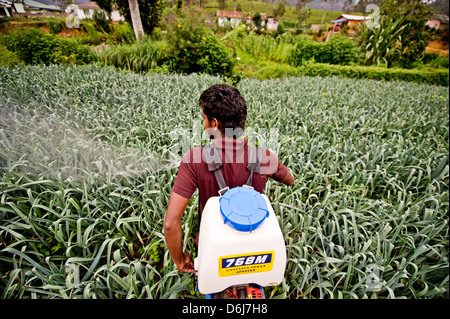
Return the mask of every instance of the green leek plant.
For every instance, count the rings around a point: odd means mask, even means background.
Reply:
[[[225,82],[224,78],[209,75],[137,74],[94,65],[82,66],[51,66],[0,67],[0,298],[88,298],[202,298],[193,288],[192,274],[177,272],[164,243],[163,222],[180,159],[184,152],[201,141],[201,112],[197,98],[209,85]],[[449,182],[449,120],[448,87],[404,82],[390,82],[332,77],[303,77],[261,81],[244,77],[237,85],[249,105],[245,136],[256,136],[262,146],[271,149],[296,177],[295,185],[288,188],[269,179],[264,192],[273,204],[286,243],[287,263],[284,281],[278,286],[265,288],[266,298],[343,299],[448,298],[449,284],[448,236]],[[194,238],[198,231],[198,193],[193,194],[182,220],[184,248],[195,256]]]

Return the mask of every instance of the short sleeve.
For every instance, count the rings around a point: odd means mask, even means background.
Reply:
[[[195,161],[191,160],[194,158],[195,149],[191,149],[191,150],[184,154],[179,167],[177,176],[175,180],[174,184],[172,188],[172,192],[189,199],[195,191],[198,186],[198,179],[195,165]]]
[[[263,157],[261,162],[260,173],[265,174],[277,181],[280,182],[285,179],[288,173],[288,170],[281,162],[277,157],[277,156],[268,150],[264,150],[263,153]]]
[[[285,179],[288,173],[288,169],[278,160],[278,163],[277,170],[271,177],[275,180],[279,182],[280,182]]]

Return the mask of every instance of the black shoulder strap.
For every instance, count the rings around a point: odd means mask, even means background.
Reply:
[[[223,175],[221,171],[222,161],[219,152],[214,144],[209,144],[203,148],[202,156],[204,160],[208,165],[208,170],[214,173],[217,182],[219,187],[219,195],[222,196],[229,188],[226,183]]]
[[[252,185],[252,180],[254,172],[255,173],[259,173],[260,171],[262,152],[258,147],[254,148],[250,146],[248,147],[249,153],[247,169],[251,172],[244,186],[250,187],[254,187]]]
[[[219,195],[222,196],[229,188],[226,183],[223,175],[221,171],[222,164],[222,160],[218,150],[213,143],[203,147],[202,157],[205,162],[208,166],[208,170],[214,173],[217,182],[219,187]],[[252,183],[253,174],[260,172],[261,157],[262,153],[261,149],[257,148],[249,147],[249,153],[247,169],[251,172],[246,182],[243,186],[249,187],[253,188]]]

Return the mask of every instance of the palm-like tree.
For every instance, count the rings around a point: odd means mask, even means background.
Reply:
[[[137,0],[128,0],[129,4],[130,12],[132,23],[136,38],[138,41],[144,34],[144,32],[141,19],[140,14],[139,8]]]
[[[331,12],[335,11],[334,10],[334,4],[338,2],[340,0],[321,0],[322,2],[326,2],[330,3],[331,7]],[[323,11],[323,16],[321,22],[320,27],[321,29],[324,21],[324,20],[326,12],[325,8]]]

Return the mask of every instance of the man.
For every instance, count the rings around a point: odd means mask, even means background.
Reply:
[[[221,170],[227,185],[230,189],[245,184],[250,174],[247,168],[251,148],[246,140],[239,138],[244,128],[247,115],[247,106],[244,99],[236,88],[226,84],[218,84],[210,87],[201,94],[199,101],[203,111],[204,126],[220,155],[223,163]],[[193,258],[182,250],[182,235],[181,220],[190,198],[198,186],[199,190],[200,215],[209,197],[218,196],[219,188],[213,173],[208,170],[208,165],[204,158],[201,147],[194,147],[183,156],[172,191],[164,222],[164,234],[169,251],[178,270],[186,272],[194,272]],[[274,154],[260,146],[261,162],[260,172],[253,175],[252,184],[255,190],[262,193],[269,177],[275,180],[290,186],[294,185],[294,178],[290,172],[277,158]]]

